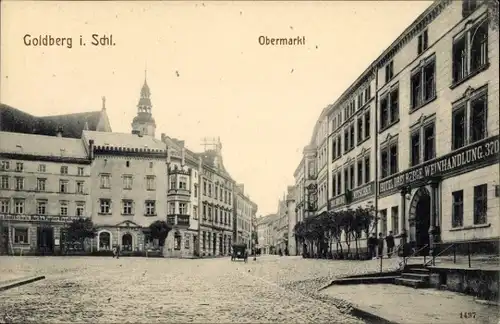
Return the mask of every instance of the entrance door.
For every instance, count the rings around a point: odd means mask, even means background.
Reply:
[[[7,227],[2,227],[2,231],[0,234],[0,254],[8,254],[9,248],[8,250],[9,240],[9,228]]]
[[[215,233],[214,234],[213,236],[213,240],[212,244],[213,242],[212,248],[213,246],[213,256],[216,256],[216,251],[217,241]]]
[[[416,206],[415,214],[416,246],[417,249],[421,249],[425,245],[430,243],[429,237],[430,217],[431,210],[430,201],[430,196],[426,194],[422,194]],[[428,255],[429,251],[429,246],[427,248],[421,251],[420,255]]]
[[[38,227],[37,232],[37,251],[43,255],[48,254],[52,254],[53,252],[54,238],[54,231],[52,227]]]
[[[127,233],[122,236],[122,250],[125,251],[132,251],[132,238],[131,234]]]

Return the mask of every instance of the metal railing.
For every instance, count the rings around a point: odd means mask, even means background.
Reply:
[[[435,262],[437,257],[443,256],[447,251],[452,250],[453,259],[453,263],[456,264],[457,262],[457,251],[460,247],[465,245],[466,247],[468,267],[471,268],[472,266],[472,250],[471,245],[475,243],[486,243],[490,240],[476,240],[472,241],[459,242],[449,243],[436,243],[435,246],[437,247],[444,244],[451,244],[438,253],[433,255],[431,260],[425,263],[425,266],[431,264],[435,267]]]
[[[380,260],[380,271],[382,274],[383,270],[383,262],[384,256],[389,256],[397,255],[400,248],[400,247],[404,245],[402,243],[395,247],[394,247],[393,251],[389,253],[390,252],[385,252],[387,253],[380,255],[382,256],[377,256]]]
[[[407,262],[410,258],[414,257],[420,252],[429,247],[429,246],[430,245],[426,244],[419,249],[414,251],[411,255],[407,256],[403,256],[403,260],[399,263],[400,269],[403,264],[403,269],[407,266]],[[426,257],[424,254],[424,265],[426,262]],[[403,245],[403,249],[404,251],[404,247]]]

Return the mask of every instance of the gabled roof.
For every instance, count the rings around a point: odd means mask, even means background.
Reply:
[[[111,128],[105,110],[70,114],[49,116],[42,116],[40,117],[31,115],[20,110],[5,104],[0,104],[0,130],[9,132],[55,136],[60,128],[62,129],[62,136],[72,138],[80,138],[84,129],[92,130],[111,131]]]

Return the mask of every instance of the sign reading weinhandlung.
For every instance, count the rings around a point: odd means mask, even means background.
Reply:
[[[408,186],[415,182],[421,181],[427,178],[435,176],[443,176],[469,168],[494,161],[499,159],[500,145],[499,136],[497,135],[461,149],[450,154],[446,155],[405,171],[379,183],[379,195],[403,186]]]
[[[0,220],[18,221],[37,222],[43,221],[47,222],[58,223],[66,223],[71,222],[76,219],[78,219],[81,217],[73,216],[66,216],[44,215],[29,215],[9,214],[0,214]]]

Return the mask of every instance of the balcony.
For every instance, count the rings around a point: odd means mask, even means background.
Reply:
[[[167,215],[167,224],[171,226],[180,227],[189,227],[190,223],[190,215],[172,214],[174,215]]]
[[[191,191],[187,189],[184,189],[176,188],[174,189],[168,189],[167,194],[167,196],[175,196],[173,195],[182,196],[191,196]]]

